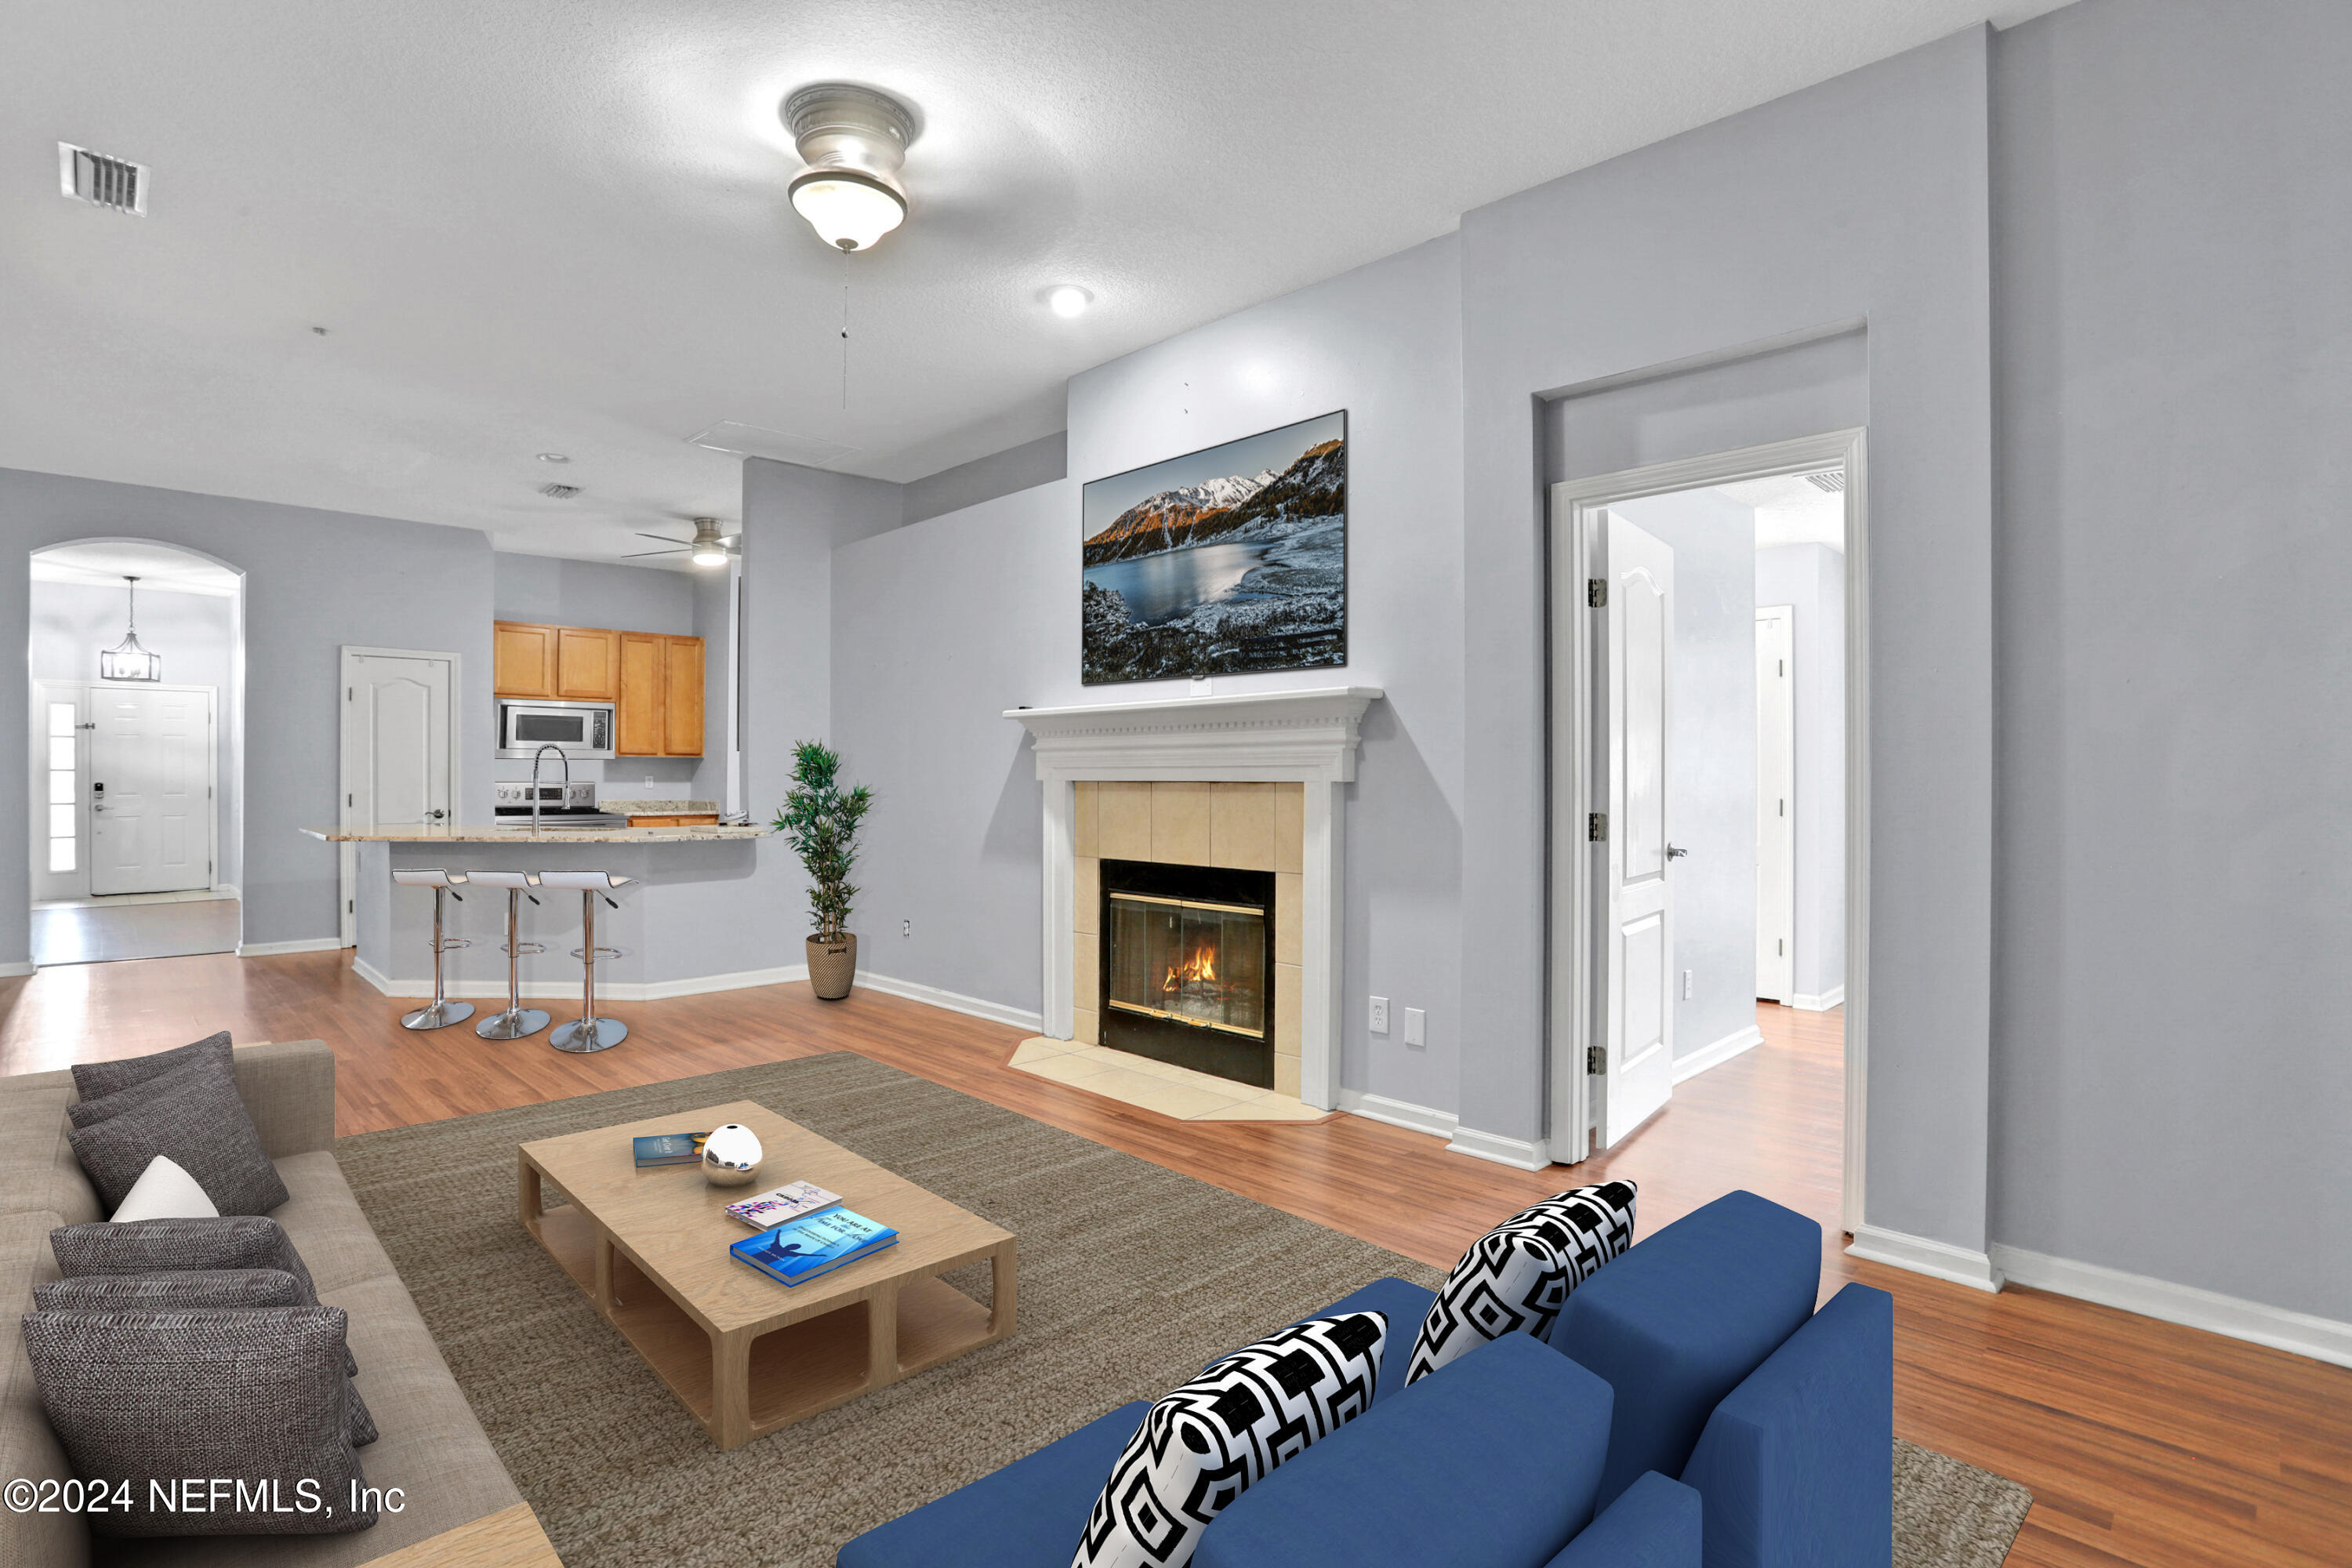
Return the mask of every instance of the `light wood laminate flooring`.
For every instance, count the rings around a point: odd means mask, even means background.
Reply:
[[[2040,1291],[1985,1293],[1846,1258],[1836,1232],[1842,1134],[1842,1016],[1759,1006],[1767,1043],[1679,1087],[1670,1107],[1615,1151],[1577,1168],[1528,1173],[1445,1152],[1438,1139],[1347,1115],[1302,1124],[1181,1121],[1007,1067],[1024,1032],[865,990],[829,1005],[795,984],[604,1007],[633,1031],[622,1047],[583,1058],[551,1051],[541,1038],[485,1043],[466,1026],[419,1035],[396,1026],[403,1006],[354,977],[344,953],[244,960],[213,956],[67,967],[0,982],[0,1073],[30,1071],[168,1048],[226,1026],[239,1039],[323,1037],[338,1053],[339,1131],[352,1133],[841,1048],[856,1052],[1443,1268],[1493,1221],[1565,1185],[1622,1175],[1639,1181],[1645,1233],[1734,1187],[1746,1187],[1818,1218],[1825,1229],[1823,1293],[1856,1279],[1892,1291],[1896,1302],[1896,1433],[2021,1481],[2037,1501],[2010,1563],[2019,1568],[2126,1563],[2156,1568],[2341,1568],[2352,1560],[2352,1371]]]

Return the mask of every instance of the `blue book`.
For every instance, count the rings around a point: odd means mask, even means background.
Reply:
[[[708,1133],[688,1133],[635,1136],[633,1141],[635,1163],[639,1167],[699,1163]]]
[[[892,1246],[899,1238],[897,1231],[844,1208],[836,1207],[779,1226],[730,1245],[730,1252],[736,1259],[788,1286],[803,1283]]]

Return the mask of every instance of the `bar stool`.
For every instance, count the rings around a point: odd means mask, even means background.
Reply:
[[[547,1011],[521,1006],[519,989],[519,960],[520,955],[544,953],[544,944],[519,941],[519,904],[528,895],[536,906],[540,901],[527,890],[539,885],[535,874],[525,871],[475,871],[468,873],[469,885],[503,889],[509,893],[504,949],[509,959],[509,993],[506,1009],[478,1023],[476,1033],[485,1039],[509,1040],[532,1035],[547,1026],[551,1018]]]
[[[471,1016],[475,1010],[470,1003],[446,1001],[445,991],[444,953],[472,945],[467,939],[445,938],[445,898],[463,898],[453,889],[467,883],[467,874],[436,868],[394,869],[391,877],[396,885],[432,888],[435,894],[432,937],[434,994],[431,1004],[403,1016],[402,1026],[412,1030],[433,1030],[458,1023]]]
[[[546,871],[537,874],[541,888],[582,890],[583,913],[583,944],[570,953],[583,962],[583,998],[582,1017],[557,1026],[550,1034],[548,1044],[560,1050],[583,1054],[609,1048],[627,1037],[627,1026],[618,1020],[595,1016],[594,968],[597,956],[621,957],[621,949],[595,945],[594,906],[600,896],[613,909],[620,908],[609,894],[636,879],[603,871]]]

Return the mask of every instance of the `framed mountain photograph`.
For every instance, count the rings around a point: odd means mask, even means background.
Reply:
[[[1347,415],[1342,410],[1090,482],[1083,489],[1082,678],[1087,685],[1346,665],[1347,661]]]

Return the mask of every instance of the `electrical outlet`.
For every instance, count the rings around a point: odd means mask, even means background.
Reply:
[[[1685,969],[1682,973],[1681,1000],[1691,1000],[1694,995],[1694,971]]]
[[[1423,1047],[1426,1043],[1426,1015],[1423,1009],[1407,1007],[1403,1012],[1403,1043],[1410,1047]]]
[[[1370,1029],[1372,1034],[1384,1035],[1390,1033],[1390,1005],[1388,998],[1381,996],[1370,996]]]
[[[911,919],[902,920],[902,927],[901,933],[903,938],[911,938]]]

